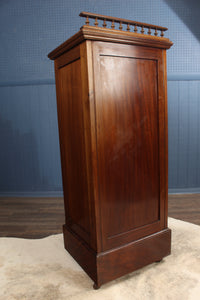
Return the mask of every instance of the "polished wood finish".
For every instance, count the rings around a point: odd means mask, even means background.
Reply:
[[[151,263],[161,261],[163,257],[169,255],[171,251],[171,230],[166,229],[153,234],[146,237],[142,239],[134,241],[116,249],[101,253],[97,257],[97,268],[98,272],[97,277],[97,285],[98,287],[107,282],[111,280],[115,279],[140,268]]]
[[[154,261],[159,260],[170,253],[170,231],[167,227],[167,156],[166,65],[166,48],[170,48],[171,42],[165,38],[155,37],[122,31],[122,20],[119,30],[98,27],[98,17],[94,15],[96,27],[85,25],[77,36],[72,38],[49,54],[50,59],[55,59],[55,68],[58,116],[63,182],[66,221],[63,228],[65,247],[94,281],[97,287],[108,281],[125,274]],[[83,40],[77,42],[76,38],[82,36]]]
[[[165,133],[163,125],[163,114],[158,114],[158,109],[163,113],[165,103],[162,92],[157,85],[158,80],[163,77],[162,53],[158,50],[153,51],[145,47],[121,45],[97,42],[94,46],[93,55],[97,58],[94,63],[96,104],[97,145],[99,177],[99,198],[102,199],[101,208],[102,236],[103,250],[109,249],[153,233],[163,228],[165,220],[164,213],[165,197],[162,193],[165,188],[165,149],[162,144]],[[158,103],[158,93],[161,98]]]
[[[80,30],[74,35],[65,42],[48,54],[49,58],[54,60],[58,57],[65,52],[70,50],[84,41],[88,40],[95,41],[109,41],[115,43],[145,46],[163,49],[169,49],[173,44],[168,38],[150,35],[148,34],[142,34],[138,33],[137,26],[135,25],[134,32],[117,30],[118,29],[114,29],[114,23],[112,28],[99,27],[87,25],[82,26]]]
[[[82,97],[81,60],[72,54],[76,53],[73,48],[70,54],[71,62],[67,61],[67,64],[65,64],[62,57],[57,60],[55,65],[56,67],[56,72],[60,75],[57,79],[58,114],[60,137],[63,137],[60,144],[61,155],[61,159],[67,166],[67,168],[62,168],[63,176],[63,185],[64,195],[67,201],[65,201],[66,209],[66,223],[79,234],[89,243],[90,221],[91,214],[89,210],[90,206],[88,200],[87,174],[85,149],[84,128],[83,116]]]
[[[130,25],[137,26],[142,27],[140,28],[145,28],[159,30],[163,32],[168,30],[168,28],[151,24],[141,22],[120,18],[109,16],[87,12],[82,12],[78,15],[86,18],[86,25],[89,25],[89,18],[94,19],[95,19],[95,23],[97,19],[102,20],[105,22],[106,20],[109,21],[117,23],[119,23],[121,27],[122,25],[123,24],[129,25],[128,28],[130,28]],[[94,24],[97,25],[99,24]],[[121,28],[122,30],[122,27]]]
[[[103,284],[115,279],[140,268],[151,263],[161,261],[163,257],[169,255],[171,251],[171,230],[167,229],[158,232],[141,239],[132,242],[120,247],[116,248],[97,254],[82,241],[65,225],[63,227],[65,247],[68,251],[88,274],[95,283],[94,288],[97,289]]]

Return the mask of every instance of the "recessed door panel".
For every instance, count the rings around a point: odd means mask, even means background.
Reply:
[[[65,176],[63,180],[64,193],[66,198],[65,202],[66,224],[78,234],[88,240],[88,237],[90,228],[89,225],[89,209],[88,200],[87,179],[85,155],[84,126],[83,124],[82,99],[81,63],[79,59],[61,67],[58,71],[58,76],[60,87],[59,86],[58,109],[60,120],[60,130],[62,162],[64,166],[63,173]]]
[[[157,230],[160,222],[160,190],[159,167],[159,144],[158,91],[158,61],[147,56],[140,57],[135,55],[129,56],[104,53],[105,52],[100,50],[95,70],[98,74],[96,84],[96,114],[97,136],[98,165],[99,185],[99,198],[101,210],[101,217],[103,236],[105,236],[104,246],[109,245],[119,245],[124,239],[129,241],[129,237],[134,236],[138,238],[144,236],[146,232]]]

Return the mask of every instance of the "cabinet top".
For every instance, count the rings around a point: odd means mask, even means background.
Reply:
[[[86,18],[85,25],[83,25],[77,33],[70,38],[48,54],[48,57],[53,60],[72,48],[84,41],[84,40],[103,41],[125,44],[139,45],[144,46],[154,47],[164,49],[169,49],[173,44],[169,39],[164,37],[164,32],[168,30],[167,28],[155,25],[124,19],[108,16],[86,12],[81,12],[80,16]],[[93,25],[90,25],[90,18],[95,20]],[[117,23],[119,25],[118,30],[116,27]],[[110,28],[106,27],[110,24]],[[102,24],[102,27],[98,26]]]

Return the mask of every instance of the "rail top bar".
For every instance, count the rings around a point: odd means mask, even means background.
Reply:
[[[168,28],[151,24],[134,21],[120,18],[117,18],[109,16],[97,14],[92,13],[88,12],[82,12],[78,15],[81,17],[84,17],[94,19],[105,20],[109,21],[113,21],[117,23],[133,25],[146,28],[149,28],[162,31],[167,31],[168,29]]]

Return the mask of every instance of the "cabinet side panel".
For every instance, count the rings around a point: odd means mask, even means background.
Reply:
[[[85,240],[89,242],[90,225],[89,220],[89,214],[88,195],[86,166],[85,151],[84,130],[83,115],[82,94],[81,69],[81,63],[80,58],[74,61],[56,69],[57,99],[58,116],[60,140],[61,156],[64,196],[65,206],[66,224],[74,231]]]
[[[99,169],[99,191],[101,207],[101,219],[103,235],[103,248],[108,249],[148,235],[161,230],[163,222],[163,207],[161,211],[160,184],[160,155],[161,151],[160,138],[163,134],[159,115],[163,108],[161,104],[161,95],[158,82],[158,76],[161,57],[161,52],[140,47],[102,44],[98,42],[94,48],[96,52],[95,63],[95,71],[96,79],[95,83],[96,99],[98,163]]]

